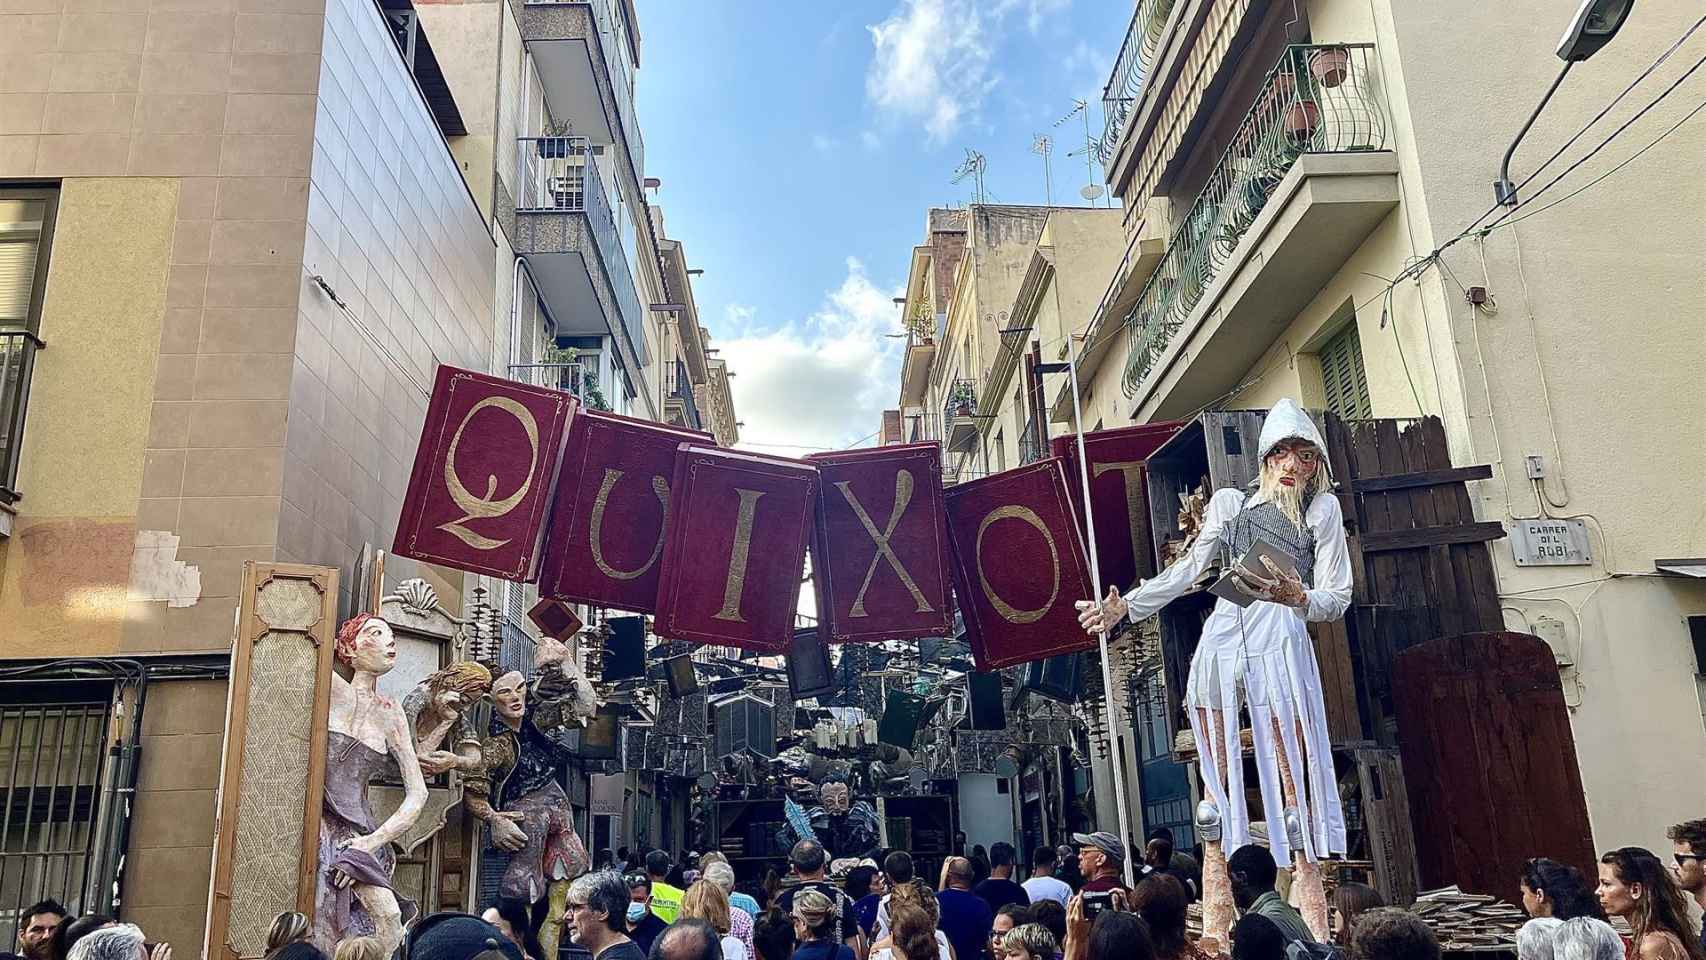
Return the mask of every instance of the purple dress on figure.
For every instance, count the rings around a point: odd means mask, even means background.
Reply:
[[[344,939],[375,934],[375,923],[351,888],[337,889],[332,870],[339,867],[360,883],[394,890],[390,881],[397,861],[389,844],[372,854],[338,847],[343,842],[372,833],[376,826],[368,795],[369,783],[379,775],[397,776],[396,764],[389,754],[378,752],[360,740],[336,731],[329,731],[323,806],[319,835],[319,881],[317,891],[315,941],[326,952]],[[403,924],[408,924],[417,913],[416,903],[397,894]]]

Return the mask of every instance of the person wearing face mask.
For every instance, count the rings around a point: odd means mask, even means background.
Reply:
[[[626,878],[630,893],[630,901],[627,907],[626,916],[628,935],[640,948],[642,952],[649,954],[653,941],[669,925],[651,911],[652,882],[644,873],[633,873]]]
[[[1214,563],[1226,573],[1191,662],[1184,701],[1198,749],[1205,796],[1196,813],[1196,829],[1206,848],[1203,869],[1204,937],[1211,952],[1225,945],[1234,910],[1226,856],[1251,842],[1241,759],[1240,712],[1248,708],[1263,807],[1275,859],[1294,868],[1298,902],[1315,941],[1328,939],[1328,910],[1319,860],[1347,850],[1346,830],[1326,723],[1324,695],[1308,623],[1339,620],[1351,602],[1352,573],[1341,506],[1332,493],[1324,441],[1318,427],[1294,400],[1280,399],[1265,418],[1257,446],[1259,473],[1254,490],[1218,489],[1206,507],[1199,533],[1183,555],[1163,572],[1123,595],[1114,588],[1102,602],[1082,601],[1080,623],[1092,635],[1106,632],[1123,620],[1142,621],[1186,593]],[[1253,559],[1257,545],[1265,545],[1259,560]]]

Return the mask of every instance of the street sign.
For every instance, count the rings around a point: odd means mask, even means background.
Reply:
[[[1565,566],[1590,565],[1592,561],[1588,530],[1584,521],[1576,519],[1556,519],[1513,520],[1509,532],[1509,539],[1517,566]]]

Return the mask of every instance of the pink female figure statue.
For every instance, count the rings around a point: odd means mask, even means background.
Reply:
[[[1255,599],[1247,608],[1220,598],[1205,623],[1191,666],[1184,702],[1198,747],[1202,782],[1209,796],[1199,804],[1195,822],[1204,845],[1204,939],[1225,950],[1234,912],[1226,855],[1250,841],[1239,727],[1240,707],[1248,707],[1268,837],[1277,863],[1294,865],[1296,898],[1305,922],[1319,941],[1328,940],[1328,914],[1318,859],[1346,851],[1346,833],[1327,729],[1323,691],[1307,622],[1338,620],[1350,604],[1352,576],[1340,503],[1331,493],[1323,439],[1312,420],[1290,399],[1281,399],[1267,415],[1259,440],[1261,466],[1254,493],[1222,488],[1211,497],[1196,541],[1166,570],[1125,595],[1112,591],[1100,604],[1082,603],[1081,623],[1094,634],[1129,616],[1135,623],[1183,595],[1213,562],[1228,570],[1260,539],[1291,560],[1291,570],[1263,559],[1267,574],[1238,577],[1238,587]]]
[[[400,705],[377,692],[377,680],[396,664],[396,643],[387,621],[364,613],[345,622],[337,633],[334,658],[352,672],[348,680],[333,672],[330,703],[324,796],[319,839],[319,870],[315,923],[316,945],[329,954],[340,941],[365,935],[380,939],[388,956],[401,942],[404,925],[416,915],[415,903],[399,897],[390,884],[397,858],[390,844],[414,825],[428,796],[408,721]],[[406,797],[390,817],[376,826],[369,798],[369,782],[378,776],[401,776]]]

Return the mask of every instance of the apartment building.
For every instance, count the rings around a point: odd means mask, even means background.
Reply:
[[[1697,253],[1706,239],[1706,191],[1692,169],[1706,136],[1690,126],[1664,134],[1706,91],[1698,79],[1687,82],[1574,177],[1541,195],[1551,178],[1683,74],[1686,65],[1665,64],[1574,151],[1518,192],[1524,207],[1490,211],[1499,158],[1561,65],[1551,56],[1567,10],[1536,0],[1497,4],[1230,0],[1140,0],[1122,26],[1126,37],[1105,93],[1105,174],[1124,211],[1124,250],[1095,309],[1067,320],[1092,341],[1116,344],[1083,370],[1090,419],[1111,425],[1185,417],[1204,407],[1262,407],[1285,395],[1349,418],[1440,416],[1457,465],[1491,464],[1493,479],[1470,484],[1479,519],[1503,522],[1510,536],[1491,545],[1508,628],[1542,636],[1555,650],[1597,846],[1663,846],[1665,825],[1693,816],[1706,781],[1706,591],[1698,559],[1706,552],[1706,529],[1693,488],[1706,463],[1698,438],[1706,404],[1693,381],[1706,362]],[[1513,168],[1519,183],[1686,32],[1696,14],[1675,4],[1638,8],[1611,45],[1573,72],[1528,135]],[[1561,531],[1571,548],[1544,556],[1520,534],[1538,526]],[[1666,138],[1622,176],[1570,192],[1662,135]],[[1055,422],[1063,421],[1064,383],[1049,398]]]
[[[94,5],[37,0],[0,11],[0,667],[0,763],[35,774],[9,780],[0,937],[19,906],[51,894],[78,910],[114,911],[188,953],[203,941],[227,698],[226,679],[246,560],[338,567],[339,616],[372,597],[370,551],[390,547],[436,367],[444,363],[567,388],[593,406],[737,436],[727,377],[694,313],[686,254],[653,223],[631,95],[639,48],[631,3],[411,3],[407,0],[217,0]],[[417,580],[447,616],[491,623],[517,657],[526,650],[528,590],[386,556],[380,593]],[[472,893],[433,874],[451,854],[428,845],[398,875],[428,902],[454,904]],[[410,670],[435,669],[449,648],[410,649]],[[585,776],[569,786],[586,833]]]

